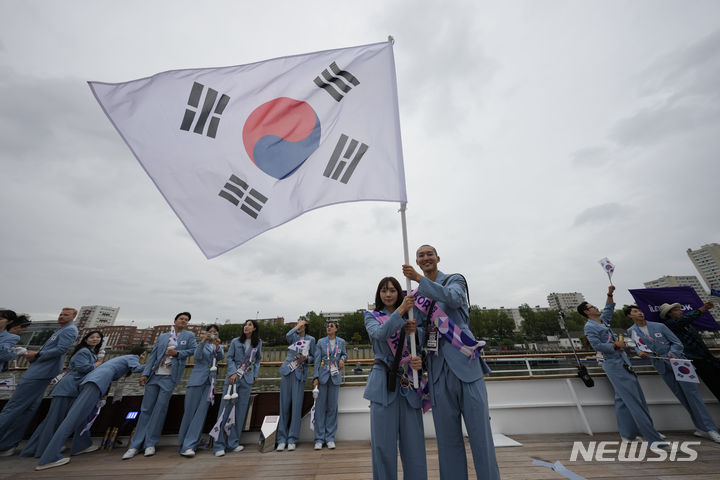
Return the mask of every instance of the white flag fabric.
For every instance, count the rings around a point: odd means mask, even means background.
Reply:
[[[699,383],[699,379],[696,373],[695,369],[690,360],[674,358],[670,360],[676,380],[681,381],[695,383]]]
[[[382,43],[290,56],[240,66],[169,71],[125,83],[89,82],[92,92],[117,130],[206,256],[211,259],[241,244],[308,211],[332,204],[365,200],[407,202],[398,113],[396,82],[392,43]]]
[[[604,257],[598,261],[603,268],[606,272],[609,277],[612,277],[613,272],[615,267],[610,260],[606,257]]]
[[[631,338],[634,347],[637,353],[642,352],[653,353],[651,349],[646,345],[644,341],[637,332],[633,329],[631,333]]]

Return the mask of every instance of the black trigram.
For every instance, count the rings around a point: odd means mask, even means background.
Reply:
[[[314,82],[318,87],[322,88],[336,100],[339,102],[344,98],[343,94],[347,94],[351,90],[352,86],[357,86],[360,82],[349,72],[344,70],[340,70],[336,63],[332,62],[329,67],[332,72],[332,74],[326,69],[321,72],[322,80],[320,76],[315,77]],[[333,85],[326,83],[330,81]]]
[[[258,215],[268,199],[255,189],[250,189],[247,183],[231,173],[230,178],[218,195],[237,206],[242,201],[242,205],[240,205],[240,209],[253,218],[257,218]]]
[[[207,136],[215,139],[221,116],[230,99],[228,95],[222,94],[217,102],[218,92],[212,88],[208,88],[205,97],[200,114],[194,127],[193,132],[203,134],[208,119],[212,113],[207,131]],[[185,131],[189,131],[194,121],[202,94],[205,87],[201,83],[194,82],[188,100],[188,106],[193,108],[186,108],[180,129]]]
[[[368,145],[359,142],[358,140],[352,139],[346,149],[349,136],[342,134],[323,173],[324,176],[336,180],[342,175],[339,181],[342,183],[347,184],[354,172],[358,164],[368,148]]]

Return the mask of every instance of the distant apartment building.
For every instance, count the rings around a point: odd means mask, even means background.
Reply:
[[[714,243],[701,246],[698,250],[687,249],[687,254],[693,263],[703,279],[708,289],[711,288],[720,289],[720,244]]]
[[[693,288],[700,298],[704,298],[707,294],[696,276],[692,275],[682,276],[677,276],[665,275],[655,280],[644,282],[645,288],[660,288],[665,287],[688,286]]]
[[[107,340],[106,343],[106,348],[125,349],[140,343],[135,343],[135,339],[137,331],[137,327],[135,326],[111,325],[113,326],[97,327],[86,327],[80,330],[80,339],[89,332],[95,330],[99,330]]]
[[[585,298],[583,294],[578,292],[553,292],[548,295],[547,298],[550,309],[557,310],[566,310],[575,311],[578,305],[585,301]]]
[[[75,320],[75,324],[79,330],[83,330],[85,328],[97,328],[115,325],[114,323],[119,311],[119,307],[96,306],[83,306],[79,309],[78,314]]]
[[[272,325],[280,324],[284,324],[285,322],[284,317],[274,317],[270,318],[259,318],[254,321],[256,321],[260,323]]]
[[[322,311],[318,314],[320,315],[327,321],[332,321],[339,322],[343,316],[354,313],[356,313],[351,311],[341,312],[322,312]]]

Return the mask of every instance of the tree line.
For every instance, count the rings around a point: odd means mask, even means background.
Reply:
[[[470,306],[470,328],[476,338],[486,340],[489,345],[509,345],[526,343],[530,341],[545,341],[547,336],[565,335],[559,326],[557,310],[535,311],[526,303],[519,307],[520,314],[523,318],[520,331],[515,331],[515,322],[507,313],[499,309],[482,309],[476,305]],[[344,339],[350,344],[369,344],[370,342],[365,328],[363,310],[345,314],[338,322],[338,336]],[[264,346],[287,346],[286,334],[293,326],[289,324],[272,324],[260,323],[259,334]],[[309,322],[309,332],[316,340],[326,336],[325,323],[327,318],[310,310],[305,316]],[[587,320],[575,311],[565,312],[565,322],[569,332],[582,332]],[[243,324],[220,325],[220,337],[226,342],[233,338],[241,336],[243,332]],[[611,327],[625,329],[632,325],[619,308],[614,314],[611,323]]]

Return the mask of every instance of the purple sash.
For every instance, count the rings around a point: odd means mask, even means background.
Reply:
[[[438,329],[439,334],[462,354],[472,360],[481,353],[478,353],[487,342],[474,339],[459,328],[436,303],[434,306],[430,319]],[[413,294],[415,298],[415,307],[428,316],[428,309],[433,300],[420,294],[415,290]]]
[[[429,387],[427,379],[421,375],[419,377],[419,385],[418,389],[411,388],[421,397],[423,414],[431,409],[431,401],[429,395]],[[400,335],[400,329],[390,336],[387,341],[393,355],[394,356],[396,354]],[[410,368],[410,349],[406,343],[403,347],[400,363],[400,366],[407,366],[408,371]],[[388,319],[388,315],[383,312],[375,311],[369,311],[382,326]]]

